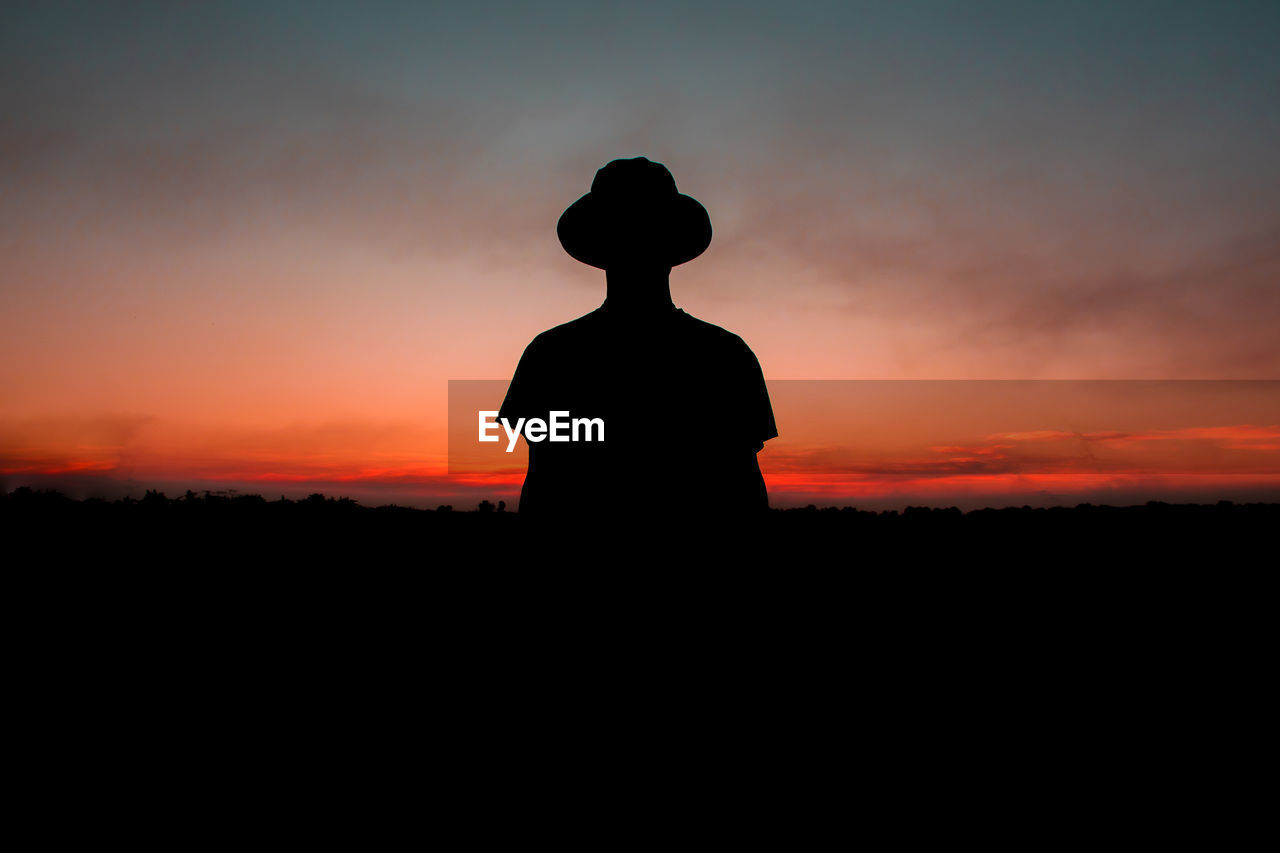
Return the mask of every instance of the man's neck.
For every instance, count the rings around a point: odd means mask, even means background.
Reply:
[[[655,269],[615,268],[606,270],[607,295],[605,304],[610,310],[632,314],[662,313],[672,310],[674,306],[671,298],[669,280],[670,266]]]

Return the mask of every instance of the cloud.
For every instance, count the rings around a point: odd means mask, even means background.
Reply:
[[[868,481],[877,479],[948,480],[960,477],[999,479],[1004,476],[1114,474],[1153,476],[1190,474],[1245,475],[1280,473],[1280,426],[1244,424],[1140,431],[1079,432],[1051,430],[993,433],[974,443],[929,446],[921,451],[902,450],[873,453],[855,447],[771,448],[761,463],[775,476],[854,478]]]
[[[341,420],[314,423],[298,422],[272,427],[235,426],[224,424],[189,424],[143,415],[103,417],[54,416],[0,421],[0,472],[8,475],[90,471],[127,478],[136,475],[217,479],[296,481],[315,479],[395,482],[438,479],[444,475],[445,461],[439,448],[443,432],[409,421]]]
[[[48,416],[0,419],[0,474],[96,472],[128,475],[146,445],[148,432],[158,424],[158,418],[140,413],[84,416]]]

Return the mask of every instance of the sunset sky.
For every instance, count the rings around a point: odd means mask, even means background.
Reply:
[[[604,297],[604,273],[570,259],[555,237],[555,221],[609,159],[642,155],[661,162],[710,212],[715,237],[705,255],[672,271],[672,298],[687,312],[741,334],[757,355],[773,393],[780,435],[759,456],[775,503],[1019,503],[1117,495],[1128,500],[1280,495],[1280,414],[1275,383],[1232,384],[1227,406],[1213,383],[1166,384],[1150,412],[1086,396],[1014,415],[961,382],[957,394],[921,384],[929,411],[867,400],[859,418],[834,419],[799,380],[1280,380],[1280,6],[1277,2],[705,2],[591,3],[261,2],[6,2],[0,9],[0,487],[54,484],[77,494],[206,488],[295,495],[315,491],[425,506],[511,496],[520,478],[476,484],[447,472],[448,380],[506,380],[534,334],[595,309]]]

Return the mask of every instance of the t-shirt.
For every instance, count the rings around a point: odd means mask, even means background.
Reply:
[[[603,441],[529,442],[530,460],[521,499],[521,513],[676,511],[727,512],[767,508],[767,496],[754,454],[778,434],[762,371],[754,354],[739,336],[676,309],[640,317],[611,310],[607,302],[599,310],[539,334],[523,353],[498,416],[514,425],[518,418],[548,420],[552,411],[567,412],[561,419],[603,420]]]

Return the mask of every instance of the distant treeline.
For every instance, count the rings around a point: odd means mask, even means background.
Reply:
[[[196,514],[213,512],[254,514],[264,512],[306,516],[331,517],[339,513],[358,514],[431,516],[448,513],[502,514],[509,511],[505,501],[482,500],[478,505],[457,509],[449,503],[429,510],[391,504],[368,507],[349,497],[331,497],[318,492],[296,501],[283,496],[272,501],[261,495],[189,490],[176,498],[155,490],[147,490],[142,498],[126,497],[111,501],[99,498],[74,499],[58,491],[20,487],[8,493],[0,493],[0,513],[147,513],[159,510]],[[875,519],[892,524],[893,520],[950,523],[964,519],[971,523],[992,519],[1019,520],[1077,517],[1122,518],[1131,521],[1151,518],[1208,519],[1256,517],[1275,518],[1280,511],[1280,503],[1238,503],[1224,500],[1213,504],[1187,504],[1150,501],[1141,505],[1119,506],[1083,503],[1070,507],[1020,507],[988,508],[964,511],[956,507],[907,506],[902,510],[869,511],[846,506],[772,508],[768,513],[773,517],[815,518],[868,521]],[[584,506],[594,506],[596,502],[584,497]],[[655,514],[662,515],[662,507],[655,507]],[[708,510],[714,509],[714,501],[708,501]]]
[[[367,507],[352,499],[314,494],[299,500],[269,500],[259,495],[189,491],[175,498],[150,490],[141,498],[76,500],[58,492],[22,488],[0,495],[0,517],[12,538],[39,537],[52,551],[162,551],[197,556],[206,552],[307,553],[324,559],[338,550],[434,554],[457,549],[518,551],[542,535],[540,556],[581,552],[615,558],[611,543],[626,542],[635,552],[678,553],[693,547],[714,561],[791,560],[801,553],[834,564],[867,565],[869,560],[907,560],[939,556],[952,561],[1077,559],[1091,555],[1145,560],[1156,555],[1180,559],[1194,552],[1218,561],[1254,560],[1244,544],[1270,538],[1280,526],[1280,503],[1174,504],[1154,501],[1136,506],[1015,507],[971,510],[909,506],[902,510],[869,511],[846,507],[772,509],[764,516],[738,520],[716,514],[711,500],[705,517],[669,518],[659,506],[642,519],[616,519],[596,512],[552,525],[532,525],[499,500],[460,510],[445,504],[433,510],[390,505]]]

